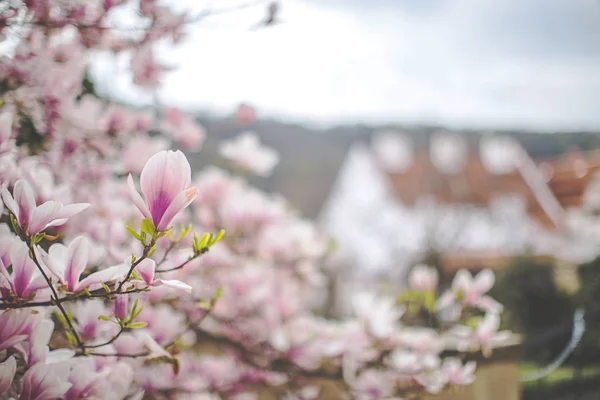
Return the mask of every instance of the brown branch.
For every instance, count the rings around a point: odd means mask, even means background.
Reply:
[[[179,264],[178,266],[171,268],[161,270],[157,270],[154,272],[158,273],[162,273],[169,272],[181,269],[187,265],[188,263],[204,254],[208,251],[208,248],[205,248],[199,253],[189,257],[188,258],[187,260]]]
[[[121,326],[121,327],[118,333],[109,340],[103,343],[95,345],[86,345],[85,347],[89,349],[91,349],[103,347],[111,344],[115,342],[125,330],[125,328]]]
[[[141,257],[134,262],[132,264],[128,272],[125,277],[125,278],[118,286],[115,292],[118,293],[122,293],[121,290],[123,286],[130,278],[134,270],[141,262],[147,258],[149,253],[152,248],[156,243],[156,239],[154,237],[149,244],[144,247],[143,253]]]
[[[112,291],[107,293],[104,289],[99,289],[93,292],[89,296],[86,292],[81,292],[75,296],[71,296],[63,297],[58,300],[62,303],[69,302],[87,298],[110,298],[111,296],[125,294],[138,293],[147,291],[148,287],[140,289],[133,289],[121,292]],[[51,306],[57,305],[55,300],[35,302],[17,303],[11,303],[5,302],[0,298],[0,310],[28,308]]]
[[[51,291],[55,301],[55,305],[57,306],[64,318],[68,326],[72,333],[78,347],[83,351],[85,350],[83,342],[79,336],[68,314],[62,305],[61,300],[58,295],[50,279],[42,267],[35,253],[35,245],[31,239],[32,238],[28,238],[27,242],[30,252],[29,256],[33,261],[38,269],[41,273]]]

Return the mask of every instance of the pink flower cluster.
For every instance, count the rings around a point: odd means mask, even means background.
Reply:
[[[475,378],[475,363],[442,357],[443,350],[489,351],[508,337],[498,330],[500,305],[485,295],[493,283],[493,273],[484,272],[474,278],[460,271],[450,289],[438,299],[438,275],[426,265],[414,269],[406,304],[380,294],[358,293],[351,299],[356,315],[340,321],[320,316],[328,279],[322,268],[331,241],[312,222],[301,217],[284,198],[254,189],[244,178],[215,167],[193,172],[186,156],[172,146],[194,152],[200,149],[207,132],[190,116],[168,107],[159,119],[147,110],[134,110],[105,101],[90,93],[86,72],[92,54],[131,55],[132,82],[154,91],[170,68],[158,58],[154,47],[158,41],[178,43],[183,39],[186,14],[177,14],[155,0],[99,0],[83,1],[35,0],[11,2],[0,10],[0,35],[10,36],[18,46],[0,59],[0,392],[2,398],[37,400],[96,398],[101,399],[257,399],[257,388],[269,390],[278,398],[317,399],[321,394],[323,380],[341,381],[351,397],[369,399],[399,398],[412,393],[438,392],[448,385],[469,385]],[[222,145],[219,152],[237,169],[267,177],[279,160],[277,153],[261,144],[256,134],[248,132]],[[421,307],[443,322],[443,330],[414,325],[409,304]],[[115,13],[136,6],[140,21],[135,34],[115,26]],[[256,116],[253,109],[251,115],[237,116],[248,123]]]

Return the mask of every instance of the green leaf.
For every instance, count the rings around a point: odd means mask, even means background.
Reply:
[[[221,229],[216,236],[210,243],[209,246],[211,246],[217,243],[224,237],[225,233],[226,232],[222,229]]]
[[[144,308],[144,306],[141,306],[140,308],[133,313],[132,312],[131,319],[132,320],[133,320],[139,316],[143,310]]]
[[[150,235],[154,235],[156,231],[156,227],[155,227],[153,222],[149,219],[146,218],[142,220],[141,229],[141,231]]]
[[[111,292],[111,290],[105,283],[101,281],[101,283],[100,281],[101,285],[106,292],[109,293]]]
[[[188,224],[186,227],[182,228],[179,234],[177,241],[181,241],[184,237],[188,235],[191,230],[192,226],[192,224]]]
[[[213,298],[214,300],[215,301],[219,299],[222,296],[223,292],[223,287],[221,286],[219,286],[216,290]]]
[[[142,241],[142,238],[140,234],[132,228],[130,226],[126,226],[127,231],[137,240],[140,241]]]
[[[99,315],[98,318],[98,320],[107,321],[111,321],[110,317],[103,315]]]
[[[65,331],[66,336],[70,344],[75,345],[76,345],[77,342],[75,338],[70,331]]]
[[[198,249],[199,250],[201,250],[206,247],[212,238],[212,234],[208,233],[204,233],[202,237],[199,242]]]
[[[134,314],[136,312],[139,302],[139,301],[140,300],[136,299],[133,304],[130,311],[130,314]]]
[[[196,303],[197,307],[199,308],[207,311],[212,309],[212,304],[209,302],[205,300],[200,300],[200,301]]]
[[[156,246],[152,246],[149,251],[148,254],[149,259],[151,257],[155,254],[156,250]]]
[[[147,326],[147,323],[145,322],[135,322],[127,325],[127,328],[134,329],[139,328],[143,328]]]

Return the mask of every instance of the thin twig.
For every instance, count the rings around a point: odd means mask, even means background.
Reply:
[[[29,237],[28,239],[28,245],[30,252],[30,257],[33,261],[38,269],[41,273],[51,291],[55,301],[55,304],[58,308],[66,321],[67,324],[72,333],[78,347],[83,351],[85,351],[85,346],[78,334],[68,314],[62,305],[61,300],[58,295],[50,279],[42,267],[35,253],[35,246]]]

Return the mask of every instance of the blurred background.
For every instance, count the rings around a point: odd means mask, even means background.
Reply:
[[[99,94],[138,107],[175,106],[194,114],[209,134],[201,153],[188,155],[195,170],[219,162],[217,143],[251,129],[280,154],[281,162],[270,177],[253,179],[253,183],[270,192],[282,193],[303,215],[317,220],[322,229],[334,236],[336,250],[327,267],[331,280],[327,313],[342,315],[348,312],[347,294],[358,289],[394,291],[404,286],[409,269],[423,262],[437,267],[446,286],[460,268],[475,272],[491,267],[497,274],[493,295],[505,305],[505,326],[522,334],[523,340],[518,349],[487,361],[491,366],[477,382],[470,399],[493,399],[497,385],[514,387],[514,399],[600,399],[600,315],[597,304],[600,293],[600,72],[600,2],[592,0],[339,0],[221,1],[174,0],[170,3],[199,17],[187,27],[188,38],[178,47],[164,46],[159,53],[162,62],[174,68],[158,92],[144,92],[132,86],[126,58],[97,57],[90,73]],[[126,12],[114,17],[121,25],[134,24],[134,17]]]

